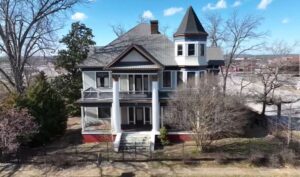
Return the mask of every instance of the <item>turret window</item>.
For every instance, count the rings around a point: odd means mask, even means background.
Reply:
[[[201,44],[201,56],[204,56],[205,54],[205,45],[203,44]]]
[[[188,56],[194,56],[195,54],[195,44],[188,44]]]
[[[183,48],[182,44],[178,44],[177,47],[177,56],[182,56],[183,54]]]

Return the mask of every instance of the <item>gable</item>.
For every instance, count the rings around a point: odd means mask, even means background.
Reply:
[[[113,69],[122,69],[131,68],[129,69],[137,68],[135,69],[141,68],[141,67],[145,69],[149,67],[149,68],[154,69],[158,69],[162,67],[161,63],[160,63],[149,53],[142,47],[137,45],[133,45],[129,47],[116,58],[115,60],[108,64],[106,68]]]
[[[131,63],[133,64],[137,62],[138,63],[153,64],[152,62],[151,62],[135,50],[131,50],[131,51],[120,60],[119,59],[119,64]]]

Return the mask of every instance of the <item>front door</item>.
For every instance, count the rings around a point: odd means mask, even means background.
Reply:
[[[143,108],[136,108],[136,124],[137,126],[142,125],[143,125]]]

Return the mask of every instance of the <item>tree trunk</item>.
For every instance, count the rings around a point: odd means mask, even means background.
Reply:
[[[21,71],[15,70],[13,74],[14,74],[15,85],[16,91],[20,94],[22,94],[24,91],[24,87],[23,83],[24,85],[23,74],[22,75],[23,71]]]
[[[223,94],[225,97],[226,93],[227,81],[227,76],[229,75],[225,74],[223,78]]]
[[[262,110],[261,115],[265,115],[266,105],[266,101],[263,101],[262,105],[263,103],[263,107]]]

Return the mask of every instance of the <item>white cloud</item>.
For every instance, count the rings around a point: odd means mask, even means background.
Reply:
[[[182,7],[170,7],[172,8],[165,9],[164,12],[164,16],[171,16],[184,10],[183,9]]]
[[[237,0],[237,2],[236,0],[232,6],[234,7],[237,7],[241,5],[241,1]]]
[[[88,17],[83,13],[79,12],[75,12],[77,13],[74,13],[71,17],[72,20],[79,21],[86,19]]]
[[[286,18],[282,19],[281,23],[284,24],[286,24],[290,22],[290,19],[289,18]]]
[[[210,10],[223,9],[227,8],[227,5],[226,0],[218,0],[215,4],[209,3],[204,7],[203,6],[203,10]]]
[[[267,8],[269,4],[270,5],[272,2],[272,0],[261,0],[257,7],[258,9],[262,9],[263,10]]]
[[[142,17],[145,19],[150,19],[148,20],[154,19],[154,15],[153,14],[150,10],[146,10],[145,12],[144,10]]]

